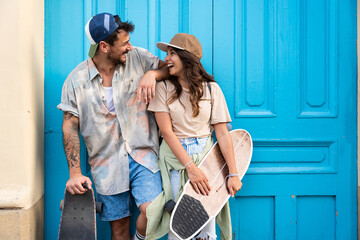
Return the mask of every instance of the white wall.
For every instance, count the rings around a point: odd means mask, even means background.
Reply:
[[[0,208],[21,208],[28,209],[41,199],[44,193],[44,97],[44,1],[38,0],[16,0],[6,1],[2,0],[0,4],[0,51],[1,55],[0,62],[0,159]]]

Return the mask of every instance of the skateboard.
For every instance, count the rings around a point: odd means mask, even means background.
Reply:
[[[226,177],[228,174],[228,168],[224,158],[223,157],[218,143],[215,143],[206,155],[203,160],[199,165],[199,167],[204,173],[208,177],[211,190],[208,196],[197,194],[188,180],[184,187],[183,193],[182,193],[173,210],[170,221],[170,230],[179,238],[185,240],[195,237],[208,222],[217,215],[228,200],[230,195],[227,189],[226,181]],[[242,179],[248,169],[251,159],[253,146],[250,134],[244,130],[234,130],[230,132],[233,144],[236,164],[240,180]]]
[[[62,211],[58,235],[58,240],[71,240],[75,239],[80,240],[96,240],[96,212],[101,212],[102,208],[102,203],[95,202],[94,193],[92,189],[88,189],[84,194],[76,194],[72,195],[71,193],[65,190],[64,200],[61,201],[60,206],[60,210]]]

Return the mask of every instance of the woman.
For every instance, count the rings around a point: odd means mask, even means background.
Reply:
[[[205,70],[200,61],[202,54],[202,46],[195,36],[183,33],[179,33],[174,36],[169,44],[158,42],[157,47],[161,50],[167,52],[166,61],[171,76],[169,80],[157,83],[155,99],[149,105],[148,110],[153,111],[164,140],[160,149],[160,166],[162,177],[165,182],[170,178],[172,196],[176,201],[181,194],[183,185],[188,176],[195,191],[202,194],[207,195],[211,190],[208,180],[203,172],[197,166],[201,159],[194,160],[194,156],[204,156],[213,144],[211,134],[213,128],[220,147],[229,169],[227,184],[231,196],[235,195],[242,185],[237,173],[234,156],[232,141],[226,125],[231,120],[222,91],[211,76]],[[212,220],[201,232],[196,239],[216,239],[215,226],[215,220]],[[178,167],[173,167],[177,164],[167,162],[169,158],[164,156],[167,146],[177,160]],[[177,239],[173,234],[169,232],[169,239]],[[162,167],[162,160],[166,166]]]

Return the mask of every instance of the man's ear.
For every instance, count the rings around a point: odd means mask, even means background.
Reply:
[[[109,44],[103,41],[102,40],[99,44],[99,50],[105,53],[108,53],[110,49],[110,48]]]

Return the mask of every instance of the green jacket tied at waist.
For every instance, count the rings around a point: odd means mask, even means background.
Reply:
[[[178,170],[180,174],[180,187],[177,195],[175,201],[177,201],[183,191],[183,187],[188,179],[187,171],[174,155],[167,143],[163,141],[160,147],[159,166],[161,172],[163,188],[163,192],[148,206],[146,211],[147,221],[146,239],[158,239],[162,237],[170,231],[170,214],[163,209],[166,202],[173,198],[170,180],[170,170]],[[227,202],[216,218],[216,219],[221,231],[221,239],[226,240],[231,239],[231,224],[229,204]],[[213,144],[213,140],[210,136],[204,150],[200,153],[194,154],[190,156],[193,162],[197,165],[199,165],[201,161],[209,150],[210,150]]]

